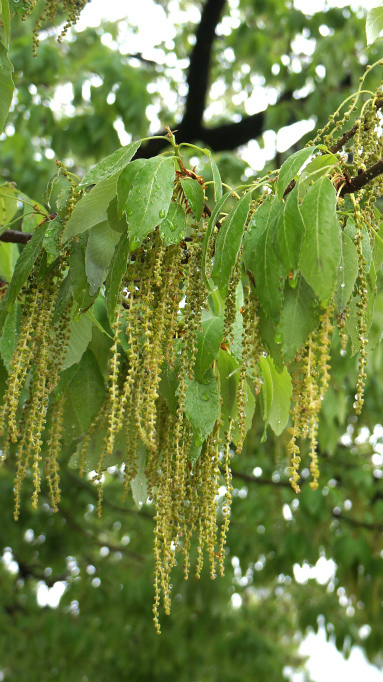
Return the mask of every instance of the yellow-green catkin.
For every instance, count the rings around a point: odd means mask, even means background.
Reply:
[[[367,334],[366,313],[368,306],[368,289],[366,267],[366,260],[363,251],[363,221],[361,212],[358,204],[355,200],[354,205],[354,217],[356,228],[356,234],[354,240],[357,249],[358,257],[358,268],[357,291],[358,295],[357,302],[357,316],[359,349],[359,367],[354,407],[356,414],[360,414],[364,400],[364,389],[366,377],[367,353]]]
[[[225,486],[226,490],[222,506],[222,514],[223,518],[220,531],[219,552],[219,569],[222,577],[224,574],[224,559],[227,534],[229,529],[231,509],[232,495],[233,486],[232,485],[232,476],[230,466],[230,448],[233,425],[233,420],[230,420],[229,428],[225,435],[223,463]]]
[[[61,494],[60,487],[59,464],[58,459],[62,443],[63,427],[64,405],[65,401],[62,395],[59,400],[51,405],[50,410],[51,425],[50,427],[47,446],[48,446],[45,471],[48,485],[51,503],[54,512],[58,512],[58,505],[60,501]]]
[[[244,289],[244,303],[242,311],[243,319],[243,325],[244,329],[242,347],[242,358],[243,364],[247,369],[250,378],[254,383],[256,395],[260,392],[261,387],[259,359],[263,350],[260,339],[259,330],[258,301],[255,295],[255,292],[251,290],[251,286],[249,283]]]

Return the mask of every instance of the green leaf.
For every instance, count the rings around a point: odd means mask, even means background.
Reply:
[[[61,220],[57,217],[47,223],[47,227],[45,233],[43,242],[43,246],[47,254],[47,264],[50,265],[59,255],[62,249],[60,241],[60,236],[63,226]]]
[[[177,376],[177,372],[175,368],[170,366],[166,363],[162,366],[161,373],[161,377],[159,387],[159,393],[167,402],[171,414],[175,415],[176,413],[178,403],[177,390],[178,385]]]
[[[92,305],[95,299],[96,295],[90,296],[89,291],[89,286],[85,269],[85,257],[88,238],[87,233],[79,236],[78,240],[73,240],[70,245],[69,262],[71,282],[73,290],[73,297],[79,311],[84,311]]]
[[[117,194],[118,216],[122,217],[124,213],[127,200],[135,178],[140,169],[148,162],[144,159],[137,159],[126,166],[119,176],[117,183]]]
[[[147,160],[137,174],[124,207],[129,226],[129,236],[131,244],[134,248],[139,245],[146,236],[165,219],[168,212],[173,191],[175,172],[174,157],[157,156]]]
[[[89,292],[90,296],[96,293],[105,279],[106,271],[110,264],[115,250],[116,245],[120,237],[119,233],[111,229],[107,220],[95,226],[90,231],[86,249],[85,264],[86,273],[89,284]]]
[[[161,222],[160,233],[162,243],[166,246],[179,243],[185,236],[187,228],[186,217],[185,211],[181,205],[177,203],[171,203],[166,218]]]
[[[309,157],[314,153],[316,147],[312,146],[300,150],[290,156],[283,164],[280,170],[277,185],[277,194],[279,199],[281,200],[286,189],[291,180],[295,177]]]
[[[232,355],[227,351],[220,349],[218,356],[218,365],[220,385],[220,392],[222,403],[223,431],[228,431],[230,419],[234,419],[237,414],[236,396],[240,373],[240,365]]]
[[[44,236],[46,227],[46,223],[42,223],[35,231],[31,239],[23,249],[16,263],[11,282],[8,287],[0,307],[0,334],[1,332],[8,312],[11,312],[16,299],[29,275],[42,249]]]
[[[72,300],[73,291],[72,286],[70,272],[68,272],[65,278],[60,285],[57,297],[55,309],[53,319],[53,324],[56,324],[69,304]]]
[[[221,178],[218,167],[214,159],[210,153],[209,158],[210,162],[213,179],[214,187],[214,198],[217,202],[222,196],[222,183]]]
[[[7,228],[7,224],[11,221],[13,217],[16,213],[18,209],[18,192],[14,186],[8,184],[0,185],[0,234]]]
[[[337,280],[337,288],[335,298],[335,303],[339,312],[342,313],[346,307],[349,301],[354,288],[355,283],[358,273],[358,255],[357,250],[353,242],[347,234],[343,231],[342,236],[342,251]]]
[[[373,254],[373,260],[376,273],[381,268],[383,261],[383,240],[379,233],[374,230]]]
[[[10,243],[0,242],[0,278],[7,282],[10,282],[17,260],[19,257],[19,252],[18,248],[16,244]]]
[[[62,243],[66,242],[71,238],[84,232],[107,219],[107,210],[110,203],[116,194],[117,188],[117,175],[105,178],[98,183],[86,194],[77,203],[65,227],[62,237]]]
[[[5,31],[7,42],[9,45],[10,33],[10,11],[9,4],[8,0],[1,0],[0,6],[1,10],[1,17]]]
[[[131,486],[133,498],[137,506],[140,507],[147,502],[148,495],[148,491],[147,480],[145,472],[146,458],[146,447],[141,443],[138,449],[138,466],[137,473],[135,477],[131,482]]]
[[[262,387],[262,391],[264,398],[263,404],[264,408],[263,417],[266,423],[270,425],[274,432],[278,437],[288,424],[291,397],[292,393],[292,385],[291,378],[285,366],[281,373],[275,367],[274,362],[269,355],[266,359],[261,355],[260,360],[262,373],[264,380]]]
[[[204,281],[205,285],[209,290],[209,283],[206,274],[206,260],[208,245],[220,213],[222,209],[224,204],[228,198],[232,194],[229,190],[225,195],[221,197],[214,208],[209,220],[203,240],[202,245],[202,274]]]
[[[339,164],[339,160],[333,153],[328,153],[318,156],[310,162],[305,167],[299,179],[303,181],[315,181],[330,171],[335,166]]]
[[[194,371],[197,380],[201,383],[206,372],[212,365],[213,361],[217,359],[223,334],[223,325],[224,321],[222,317],[210,317],[202,322],[202,333],[197,330],[197,350]]]
[[[129,252],[129,242],[126,234],[122,234],[113,255],[106,281],[105,288],[106,303],[109,322],[113,322],[115,310],[121,285],[122,279],[126,271]]]
[[[222,223],[220,230],[216,239],[214,260],[212,272],[212,277],[219,290],[222,297],[226,297],[233,268],[234,268],[242,240],[250,205],[251,198],[251,194],[249,193],[242,196],[240,200],[236,203]]]
[[[73,407],[80,425],[82,435],[87,432],[94,418],[98,412],[103,402],[105,394],[105,384],[104,379],[100,371],[97,360],[91,350],[87,349],[83,355],[79,364],[78,369],[70,384],[70,393]]]
[[[80,316],[79,319],[72,319],[70,325],[70,337],[68,346],[63,365],[63,371],[72,365],[79,362],[87,348],[92,338],[92,328],[93,322],[91,314],[89,310],[88,312]]]
[[[185,413],[187,418],[192,426],[196,441],[197,448],[204,442],[213,429],[215,423],[219,416],[220,410],[220,401],[217,380],[211,371],[206,374],[203,384],[195,379],[186,379],[187,386],[185,400]]]
[[[383,29],[383,6],[372,8],[372,9],[368,11],[366,21],[366,33],[367,45],[369,46],[375,42]]]
[[[117,196],[115,196],[110,203],[107,210],[107,217],[110,228],[120,234],[127,234],[128,226],[125,215],[119,216],[117,208],[118,208]]]
[[[14,86],[12,78],[13,67],[8,57],[6,48],[0,41],[0,135],[3,130],[5,123],[12,101]]]
[[[284,266],[286,275],[298,269],[299,258],[302,240],[305,232],[305,227],[302,219],[298,193],[298,185],[289,194],[284,205],[283,210],[279,217],[276,228],[275,247],[277,253]]]
[[[318,304],[313,291],[303,278],[299,277],[297,285],[294,289],[287,285],[285,291],[284,302],[279,322],[277,328],[278,335],[282,348],[283,355],[286,362],[290,362],[305,342],[308,336],[316,327],[318,323]]]
[[[180,182],[185,196],[188,201],[189,205],[192,210],[197,222],[201,219],[204,207],[204,191],[202,187],[198,181],[194,179],[190,178],[182,178]]]
[[[15,305],[12,311],[8,314],[5,322],[2,336],[0,342],[0,352],[8,373],[10,370],[10,363],[16,348],[17,340],[17,333],[20,321],[20,305]]]
[[[278,318],[283,299],[283,286],[284,268],[275,251],[274,244],[277,223],[284,204],[270,195],[259,207],[252,217],[244,239],[243,256],[246,270],[253,274],[258,298],[264,310],[275,322]]]
[[[92,168],[85,176],[79,186],[83,186],[97,183],[104,179],[114,175],[118,172],[123,170],[128,164],[140,146],[142,141],[135,141],[115,151]]]
[[[367,272],[370,269],[372,260],[372,252],[370,239],[368,231],[366,225],[362,225],[362,252],[366,262],[365,266]],[[344,232],[355,244],[355,238],[357,231],[355,222],[353,218],[348,217]]]
[[[336,214],[336,192],[331,182],[326,176],[317,181],[311,186],[304,199],[302,205],[301,212],[306,229],[306,233],[303,239],[300,257],[300,268],[304,277],[322,302],[328,301],[334,291],[341,254],[341,230]]]

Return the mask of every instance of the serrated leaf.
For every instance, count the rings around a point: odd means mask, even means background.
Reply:
[[[214,208],[209,220],[203,240],[202,245],[202,274],[206,288],[209,289],[209,283],[206,274],[206,259],[209,242],[216,224],[218,220],[218,216],[222,209],[224,204],[231,194],[229,190],[225,195],[221,197]]]
[[[336,192],[331,182],[326,176],[317,181],[311,186],[302,203],[301,213],[305,225],[306,231],[302,244],[299,263],[302,274],[322,302],[328,301],[334,291],[341,254],[341,230],[336,214]]]
[[[127,234],[128,226],[125,215],[119,216],[117,208],[117,196],[115,196],[110,203],[107,210],[107,217],[110,228],[120,234]]]
[[[139,141],[133,142],[115,151],[92,168],[85,176],[79,186],[84,186],[97,183],[106,178],[114,175],[118,172],[123,170],[127,166],[131,159],[137,151],[141,144],[141,140]]]
[[[14,186],[8,184],[0,185],[0,234],[7,228],[7,224],[11,221],[18,209],[18,193]]]
[[[277,329],[285,361],[290,362],[305,342],[308,336],[316,327],[318,323],[318,305],[314,293],[311,288],[301,276],[295,289],[287,285],[285,289],[285,294],[284,301]]]
[[[140,169],[148,162],[144,159],[138,159],[128,164],[125,168],[124,168],[119,176],[117,183],[117,200],[118,216],[122,217],[124,213],[127,200],[135,178]]]
[[[58,217],[57,217],[47,223],[47,227],[45,233],[43,242],[43,246],[47,254],[47,264],[50,265],[59,255],[61,251],[60,235],[62,230],[62,223]]]
[[[277,194],[279,199],[281,200],[286,189],[291,180],[296,176],[304,164],[315,151],[316,147],[312,146],[300,150],[290,156],[283,164],[280,170],[277,185]]]
[[[183,191],[197,222],[201,219],[203,211],[204,205],[204,191],[202,187],[198,181],[194,179],[190,178],[182,178],[180,181]]]
[[[6,292],[0,307],[0,334],[2,331],[7,314],[12,311],[16,299],[32,270],[35,263],[42,250],[46,224],[42,223],[35,231],[31,239],[23,249],[16,263],[11,282],[7,288]]]
[[[383,29],[383,6],[372,8],[372,9],[368,11],[366,21],[366,33],[367,45],[369,46],[375,42]]]
[[[68,346],[63,365],[63,371],[72,365],[79,362],[87,348],[92,338],[92,328],[93,322],[91,313],[88,310],[88,312],[80,316],[79,319],[72,319],[70,323],[70,337]]]
[[[9,60],[6,47],[0,42],[0,135],[3,130],[4,126],[12,101],[14,86],[12,78],[13,68],[12,64]]]
[[[66,242],[71,238],[85,232],[91,228],[107,219],[107,210],[110,203],[116,194],[117,188],[117,175],[105,178],[98,183],[86,194],[77,203],[65,227],[62,237],[62,243]]]
[[[18,248],[16,244],[10,243],[0,242],[0,278],[9,283],[12,277],[15,265],[19,256],[19,252]]]
[[[274,245],[277,223],[284,205],[275,198],[270,196],[262,203],[252,217],[243,243],[243,257],[246,270],[253,274],[257,296],[264,310],[275,322],[278,318],[283,299],[283,286],[284,268],[275,251]]]
[[[0,9],[1,7],[1,17],[5,31],[7,43],[9,44],[10,32],[10,11],[9,4],[8,0],[1,0]]]
[[[297,271],[302,240],[305,232],[305,228],[301,214],[297,185],[289,194],[284,205],[283,210],[280,215],[276,226],[275,247],[277,253],[284,266],[286,276],[292,271]]]
[[[89,292],[90,296],[96,293],[105,279],[106,271],[110,264],[113,256],[116,245],[120,237],[119,233],[111,229],[107,220],[91,228],[86,249],[85,262],[86,273],[89,284]]]
[[[222,196],[222,183],[221,178],[218,167],[214,159],[210,153],[209,158],[210,162],[213,180],[214,186],[214,198],[217,202]]]
[[[217,381],[212,372],[207,372],[203,384],[195,379],[186,379],[187,388],[185,398],[185,414],[192,427],[197,440],[196,444],[198,448],[206,439],[213,429],[215,423],[219,416],[220,410],[220,400]]]
[[[337,280],[337,288],[335,298],[335,303],[339,313],[342,313],[346,307],[350,299],[358,273],[358,254],[355,245],[348,235],[344,231],[342,234],[342,251]]]
[[[169,246],[173,244],[177,244],[185,237],[187,228],[186,217],[185,211],[179,203],[171,203],[166,218],[161,222],[160,231],[161,240],[164,246]]]
[[[365,268],[367,272],[370,269],[372,260],[372,252],[370,239],[368,231],[366,225],[362,225],[362,253],[366,261]],[[346,225],[344,229],[344,233],[355,243],[354,240],[357,233],[356,225],[354,219],[350,217],[348,217]]]
[[[211,366],[213,361],[217,359],[223,334],[223,325],[224,321],[222,317],[210,317],[202,322],[202,333],[197,330],[197,350],[194,370],[197,381],[202,382],[206,372]]]
[[[333,153],[328,153],[318,156],[310,162],[305,167],[299,179],[301,181],[315,181],[331,170],[335,166],[339,164],[339,160]]]
[[[232,355],[227,351],[220,349],[218,356],[218,365],[220,384],[220,393],[222,401],[222,408],[223,430],[228,431],[230,419],[234,419],[237,414],[236,396],[240,373],[240,365]]]
[[[129,252],[129,242],[126,234],[122,234],[113,255],[106,281],[105,290],[106,301],[108,317],[110,323],[113,322],[115,310],[121,285],[122,279],[126,271]]]
[[[105,384],[104,379],[100,371],[97,360],[91,350],[87,349],[81,359],[77,371],[70,384],[70,392],[72,403],[74,409],[83,434],[87,432],[104,399],[105,393]]]
[[[249,193],[242,196],[240,200],[236,203],[222,223],[220,230],[216,239],[214,260],[212,272],[212,277],[220,292],[221,296],[226,297],[231,276],[238,254],[240,248],[250,206],[251,194]]]
[[[145,445],[141,444],[138,449],[138,463],[137,473],[135,477],[131,482],[131,486],[133,498],[137,506],[140,507],[146,502],[148,497],[148,493],[147,480],[145,472],[146,458],[146,450]]]
[[[285,366],[282,372],[278,372],[275,367],[273,359],[269,356],[265,359],[262,355],[260,358],[261,369],[264,380],[262,387],[262,393],[264,397],[263,404],[263,417],[265,421],[265,427],[269,424],[277,436],[281,435],[288,423],[291,397],[292,393],[292,384],[290,376]]]
[[[175,172],[174,157],[159,156],[150,159],[139,169],[123,209],[127,217],[129,228],[129,236],[132,247],[137,247],[148,234],[165,219],[168,212],[173,191]]]

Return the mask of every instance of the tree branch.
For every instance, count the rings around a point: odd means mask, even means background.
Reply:
[[[0,236],[0,241],[10,243],[27,244],[32,237],[32,233],[27,233],[21,232],[17,230],[8,229],[3,232]]]
[[[380,160],[364,171],[359,173],[344,184],[340,192],[340,196],[342,197],[349,193],[353,193],[361,189],[371,181],[383,173],[383,159]]]

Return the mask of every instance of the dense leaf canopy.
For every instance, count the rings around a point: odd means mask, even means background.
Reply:
[[[301,635],[322,623],[341,652],[361,644],[369,658],[381,666],[383,583],[383,523],[382,332],[383,318],[381,212],[381,65],[364,70],[381,56],[380,12],[368,14],[366,51],[365,18],[349,9],[332,8],[306,15],[298,3],[160,1],[152,7],[169,29],[152,51],[138,44],[135,18],[82,30],[70,27],[58,45],[55,38],[65,24],[77,21],[79,4],[23,2],[2,0],[0,99],[1,141],[0,240],[0,338],[2,563],[0,666],[5,679],[45,680],[164,679],[244,681],[263,676],[277,682],[302,664],[297,651]],[[319,582],[299,568],[325,565],[331,571]],[[286,127],[299,123],[294,144],[283,142]],[[155,621],[162,637],[153,629],[152,598],[155,570]],[[32,59],[32,31],[39,42],[37,58]],[[54,609],[49,601],[62,587],[63,596]],[[204,545],[211,565],[202,569]],[[160,596],[168,616],[158,615]]]

